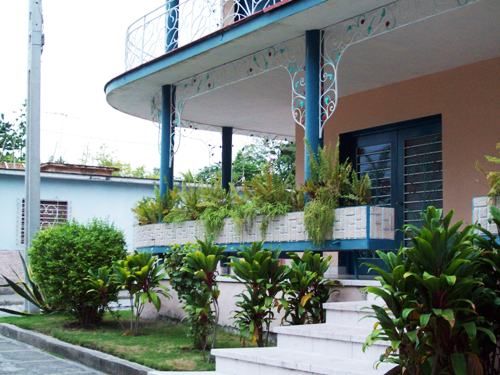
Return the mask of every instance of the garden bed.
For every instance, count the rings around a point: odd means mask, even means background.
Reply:
[[[24,317],[0,317],[0,323],[9,323],[25,329],[31,330],[46,334],[66,342],[101,351],[137,363],[159,370],[182,371],[193,371],[214,370],[214,363],[208,363],[201,351],[193,349],[192,340],[188,335],[189,327],[184,324],[159,320],[159,321],[144,322],[141,330],[142,334],[137,336],[127,336],[117,321],[108,316],[101,327],[94,329],[84,329],[72,327],[73,319],[66,315],[53,314]],[[240,341],[238,336],[219,330],[217,344],[218,348],[240,347]],[[126,324],[126,313],[121,313],[125,316],[122,323]]]
[[[354,240],[358,239],[389,240],[394,240],[394,209],[388,207],[366,206],[336,208],[335,213],[335,221],[332,231],[332,235],[325,240]],[[285,215],[279,216],[270,220],[264,238],[261,233],[261,225],[263,218],[258,216],[249,227],[239,229],[232,219],[225,219],[224,225],[215,242],[221,244],[251,243],[257,241],[262,241],[270,243],[304,242],[309,240],[304,224],[304,212],[292,212]],[[134,245],[136,249],[141,249],[153,247],[166,247],[178,244],[184,244],[205,238],[205,230],[201,221],[187,221],[178,223],[165,223],[135,226]]]

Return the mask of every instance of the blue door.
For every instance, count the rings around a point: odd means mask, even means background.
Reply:
[[[433,116],[420,119],[382,126],[357,132],[342,134],[340,138],[341,152],[342,157],[351,160],[360,174],[368,173],[372,182],[372,204],[383,206],[395,207],[395,228],[402,229],[405,224],[414,224],[418,225],[421,219],[421,213],[427,206],[432,205],[441,209],[443,204],[442,151],[442,141],[441,116]],[[398,230],[396,236],[397,243],[402,243],[404,239],[403,232]]]

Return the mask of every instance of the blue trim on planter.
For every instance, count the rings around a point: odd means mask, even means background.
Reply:
[[[264,247],[275,250],[280,250],[283,252],[301,252],[305,250],[311,250],[320,252],[329,251],[346,251],[350,252],[358,250],[390,250],[395,248],[393,240],[365,239],[343,239],[341,240],[329,240],[320,246],[316,246],[310,241],[278,242],[264,242]],[[138,252],[147,252],[155,254],[162,254],[169,251],[171,247],[169,246],[152,246],[137,248]],[[225,247],[225,252],[234,253],[244,246],[249,246],[251,243],[231,243],[227,244],[221,244],[219,245]]]
[[[115,90],[132,82],[143,78],[200,54],[204,53],[214,48],[252,33],[272,24],[277,23],[289,17],[326,2],[328,0],[303,0],[299,1],[294,1],[276,8],[264,13],[259,13],[254,16],[248,17],[245,21],[220,30],[204,38],[202,38],[184,47],[180,47],[169,53],[142,65],[128,71],[110,80],[105,86],[104,90],[106,95]]]

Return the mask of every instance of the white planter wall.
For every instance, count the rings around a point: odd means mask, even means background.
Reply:
[[[498,230],[495,224],[488,221],[491,219],[490,206],[495,206],[500,209],[500,197],[491,198],[486,196],[482,197],[473,198],[472,203],[473,207],[472,218],[472,222],[480,225],[489,231],[494,234],[498,234]]]
[[[331,239],[367,239],[394,240],[394,209],[387,207],[365,206],[339,208],[335,210],[335,221],[332,231],[333,235]],[[216,240],[218,244],[226,244],[249,243],[257,241],[274,242],[290,242],[309,241],[304,225],[304,212],[292,212],[274,219],[270,221],[265,238],[262,238],[260,228],[262,217],[257,217],[250,228],[246,228],[241,232],[231,219],[225,219],[224,227]],[[136,249],[141,248],[159,246],[170,246],[176,244],[184,244],[205,238],[205,233],[203,225],[200,221],[188,221],[179,223],[142,225],[135,227],[134,245]]]

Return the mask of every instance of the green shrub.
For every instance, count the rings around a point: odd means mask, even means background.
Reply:
[[[237,325],[243,338],[249,338],[260,347],[268,344],[268,333],[264,339],[264,331],[269,332],[269,327],[271,322],[274,318],[273,308],[276,303],[277,294],[281,292],[281,282],[283,281],[286,267],[280,264],[279,257],[279,251],[272,251],[264,249],[262,243],[253,243],[250,247],[246,247],[238,253],[238,257],[231,257],[231,266],[235,274],[234,278],[244,284],[245,288],[244,292],[238,295],[239,299],[236,303],[238,310],[234,313],[234,318]]]
[[[402,373],[415,374],[482,374],[487,368],[487,359],[495,356],[498,321],[498,302],[500,297],[498,293],[498,246],[491,250],[495,256],[477,245],[476,228],[470,225],[460,230],[462,222],[451,225],[452,211],[443,218],[441,211],[429,206],[423,216],[423,226],[419,228],[412,226],[405,228],[411,237],[411,246],[396,253],[377,252],[385,264],[386,270],[372,266],[382,287],[368,287],[367,291],[382,298],[388,309],[373,304],[374,316],[379,322],[367,340],[367,345],[379,340],[389,341],[390,347],[379,360],[397,363]],[[494,289],[486,284],[487,275],[494,278],[492,284]],[[488,309],[494,309],[487,314],[496,313],[492,318],[486,315]],[[489,352],[484,352],[484,348],[489,348]]]
[[[123,234],[112,225],[98,220],[94,220],[87,224],[80,224],[73,221],[39,231],[33,242],[30,252],[31,265],[35,281],[39,284],[45,295],[49,304],[54,308],[66,311],[74,315],[82,325],[96,324],[101,321],[103,310],[97,295],[86,292],[93,288],[87,277],[89,270],[95,270],[104,266],[111,266],[113,261],[123,258],[126,253]]]
[[[311,324],[324,323],[326,319],[323,304],[327,302],[330,296],[334,291],[334,287],[341,284],[337,281],[326,279],[325,274],[329,267],[331,260],[331,256],[325,257],[318,253],[314,253],[310,251],[305,251],[302,257],[294,253],[288,254],[292,260],[290,265],[286,267],[285,278],[282,285],[284,295],[280,302],[279,311],[283,309],[285,313],[282,321],[295,325],[311,323]]]

